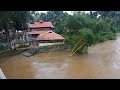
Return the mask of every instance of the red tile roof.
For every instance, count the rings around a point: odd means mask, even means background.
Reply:
[[[29,28],[38,28],[49,27],[53,27],[52,22],[44,22],[40,20],[39,22],[35,22],[34,24],[30,24]]]
[[[37,37],[37,40],[61,40],[65,39],[65,38],[58,34],[52,31],[48,31],[48,32],[41,34]]]
[[[25,33],[28,34],[42,34],[49,31],[53,31],[51,30],[44,30],[40,31],[32,31]]]

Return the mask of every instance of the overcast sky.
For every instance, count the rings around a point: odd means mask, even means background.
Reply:
[[[72,14],[72,11],[63,11],[66,12],[69,14]],[[37,11],[41,13],[43,12],[44,13],[48,12],[46,11]],[[85,11],[87,13],[90,11]]]
[[[71,12],[73,11],[63,11],[66,12],[69,14],[73,14]],[[44,13],[48,12],[46,11],[37,11],[41,13],[43,12]]]

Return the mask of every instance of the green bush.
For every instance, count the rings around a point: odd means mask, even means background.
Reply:
[[[91,46],[93,43],[95,43],[95,37],[91,29],[88,28],[84,28],[79,30],[79,35],[80,35],[80,38],[74,41],[74,47],[79,42],[80,39],[82,40],[80,41],[80,43],[77,45],[75,50],[77,50],[78,49],[78,51],[77,52],[79,52],[79,53],[87,53],[87,50],[89,46]],[[81,48],[79,49],[78,48],[81,46]],[[83,39],[81,39],[83,37]],[[85,43],[86,42],[86,43]],[[84,43],[85,43],[85,44]],[[83,44],[84,44],[84,45]],[[82,45],[83,45],[83,46]]]
[[[84,28],[79,30],[79,34],[82,36],[84,36],[84,41],[83,42],[87,41],[87,45],[90,46],[95,42],[95,35],[94,35],[92,30],[88,28]]]
[[[96,35],[97,40],[95,41],[97,42],[101,42],[109,40],[113,40],[116,39],[116,33],[110,32],[102,32]]]
[[[0,50],[5,50],[5,47],[4,46],[0,46]]]
[[[115,34],[112,32],[106,32],[106,34],[104,34],[104,37],[108,39],[106,40],[114,40],[116,35],[117,34]]]
[[[6,46],[2,45],[0,46],[0,50],[5,50],[10,49],[10,46]]]

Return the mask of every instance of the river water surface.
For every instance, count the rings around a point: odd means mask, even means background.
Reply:
[[[118,34],[116,40],[112,40],[104,42],[105,43],[100,43],[90,47],[88,51],[88,54],[84,54],[82,55],[76,54],[71,57],[68,56],[70,52],[66,51],[53,52],[36,54],[36,55],[30,57],[26,57],[21,55],[18,55],[12,58],[5,58],[9,60],[7,60],[3,59],[3,62],[0,63],[0,67],[4,73],[6,77],[6,78],[11,79],[117,79],[115,78],[120,79],[120,34]]]

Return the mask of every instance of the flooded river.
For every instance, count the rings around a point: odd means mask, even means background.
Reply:
[[[117,39],[104,42],[105,43],[100,43],[96,45],[89,48],[88,54],[81,55],[77,54],[71,57],[68,56],[70,52],[66,51],[53,52],[45,53],[38,54],[31,57],[25,57],[21,55],[18,55],[9,59],[7,58],[5,58],[9,60],[6,60],[0,63],[0,67],[4,73],[6,77],[6,78],[11,79],[116,79],[116,78],[120,79],[120,34],[118,34]]]

